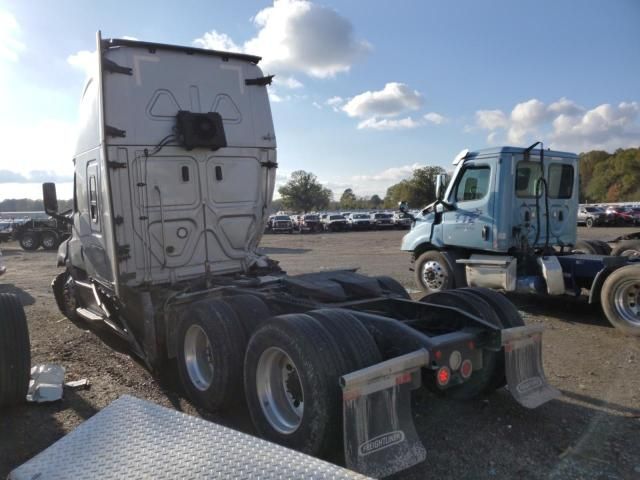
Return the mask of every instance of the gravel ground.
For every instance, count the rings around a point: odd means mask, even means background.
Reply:
[[[414,398],[414,417],[419,434],[428,451],[428,458],[424,463],[402,473],[397,478],[507,478],[534,479],[549,478],[640,479],[640,340],[624,336],[609,325],[599,309],[591,307],[581,300],[511,296],[528,324],[545,324],[544,365],[550,382],[563,392],[563,396],[533,411],[522,409],[504,389],[472,402],[453,402],[421,391]],[[0,478],[71,430],[121,395],[126,393],[199,416],[251,433],[252,429],[244,405],[222,416],[199,411],[180,395],[175,393],[178,387],[170,382],[161,386],[144,368],[121,349],[114,350],[96,335],[74,325],[58,312],[49,285],[57,270],[53,252],[23,252],[14,242],[2,246],[9,272],[3,277],[0,292],[16,292],[24,303],[30,327],[33,363],[55,362],[65,366],[68,380],[88,378],[91,388],[84,390],[66,390],[63,401],[45,405],[28,405],[0,412]],[[301,235],[267,235],[262,242],[263,251],[279,262],[291,274],[335,268],[358,267],[366,274],[391,275],[410,289],[414,289],[412,273],[408,271],[408,256],[398,250],[402,231]],[[623,233],[625,229],[593,229],[579,228],[581,238],[610,239]]]

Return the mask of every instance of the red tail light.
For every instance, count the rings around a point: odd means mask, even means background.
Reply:
[[[462,362],[460,369],[460,374],[464,379],[468,379],[471,375],[473,371],[473,367],[471,362],[468,358]]]
[[[448,367],[441,367],[437,372],[437,379],[438,385],[442,386],[446,386],[449,382],[451,377],[450,371]]]

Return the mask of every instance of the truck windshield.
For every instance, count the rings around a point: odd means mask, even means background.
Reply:
[[[557,199],[567,199],[571,198],[573,189],[574,171],[573,166],[565,164],[554,163],[550,165],[548,170],[549,174],[548,182],[549,190],[549,197]]]

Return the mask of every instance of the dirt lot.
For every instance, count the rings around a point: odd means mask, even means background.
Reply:
[[[528,323],[543,323],[546,327],[544,350],[545,367],[550,382],[563,392],[563,396],[534,411],[525,410],[516,404],[505,389],[478,401],[463,403],[448,401],[421,391],[415,398],[414,413],[419,433],[428,451],[426,462],[402,473],[398,478],[515,478],[523,479],[556,478],[639,479],[640,472],[640,339],[625,337],[608,325],[601,312],[580,301],[526,297],[512,297]],[[2,244],[9,273],[1,279],[0,292],[16,292],[25,304],[31,334],[33,363],[53,362],[61,364],[67,369],[67,380],[87,378],[92,386],[86,390],[66,390],[62,401],[46,405],[30,405],[0,412],[0,478],[4,478],[9,471],[46,447],[123,394],[129,394],[250,432],[251,428],[244,407],[220,416],[199,412],[182,397],[160,387],[147,371],[127,355],[111,349],[93,334],[73,325],[58,312],[49,286],[56,271],[54,252],[24,252],[15,244]],[[410,289],[414,287],[407,256],[398,250],[402,231],[315,235],[268,235],[262,243],[264,252],[281,262],[282,267],[291,274],[332,268],[359,267],[364,273],[392,275]],[[580,229],[581,237],[607,239],[619,235],[623,229]]]

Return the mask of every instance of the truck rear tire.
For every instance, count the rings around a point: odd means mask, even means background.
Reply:
[[[454,399],[463,400],[472,399],[496,389],[498,381],[504,374],[504,363],[500,364],[500,357],[504,358],[503,353],[483,349],[483,368],[473,372],[469,380],[460,385],[454,386],[442,391],[436,385],[434,372],[433,378],[429,377],[425,383],[431,390]],[[476,315],[499,328],[503,327],[501,320],[497,312],[493,310],[492,305],[476,293],[462,290],[441,291],[425,296],[419,301],[459,308]]]
[[[525,326],[525,322],[514,304],[506,298],[503,294],[487,288],[465,288],[461,291],[466,291],[483,299],[496,311],[504,329],[514,327]],[[497,389],[501,388],[506,385],[504,349],[501,349],[492,383],[492,388]]]
[[[382,361],[382,357],[373,337],[356,316],[347,310],[333,309],[318,309],[306,313],[320,322],[331,335],[339,347],[346,364],[348,372],[356,371],[373,365]]]
[[[46,250],[54,250],[58,247],[59,241],[58,235],[54,232],[50,231],[46,231],[41,233],[40,238],[40,245]]]
[[[401,297],[405,299],[412,299],[407,291],[398,281],[393,278],[389,276],[375,276],[374,279],[378,281],[379,284],[383,289],[396,294]]]
[[[601,291],[601,304],[606,317],[612,325],[629,335],[636,336],[640,336],[640,265],[627,265],[616,270],[608,276],[603,285]]]
[[[250,338],[253,332],[266,320],[272,316],[271,312],[265,303],[260,298],[255,295],[247,294],[242,294],[224,298],[224,302],[228,304],[234,311],[241,323],[245,331],[246,338]]]
[[[289,314],[274,317],[263,324],[250,339],[245,356],[244,377],[245,392],[249,411],[253,424],[260,435],[269,440],[314,456],[322,455],[339,441],[341,428],[338,378],[347,372],[348,367],[338,347],[330,334],[319,321],[306,314]]]
[[[624,256],[632,258],[640,257],[640,240],[623,240],[617,243],[616,243],[615,247],[611,250],[611,254],[615,256]]]
[[[590,240],[578,240],[573,248],[572,252],[577,253],[589,254],[596,255],[603,255],[602,250],[600,246],[594,241]]]
[[[183,314],[178,327],[178,353],[177,357],[178,371],[184,390],[193,403],[210,411],[220,410],[237,403],[242,394],[242,380],[243,358],[246,345],[246,336],[239,319],[230,307],[220,300],[205,300],[195,304]]]
[[[38,249],[40,245],[40,240],[39,235],[35,232],[28,231],[23,233],[20,237],[19,242],[23,250],[28,251],[34,251]]]
[[[420,255],[415,262],[415,278],[417,286],[427,294],[455,288],[455,282],[454,273],[443,254],[435,250],[428,250]]]
[[[12,406],[25,402],[30,376],[30,345],[27,322],[22,305],[16,296],[3,293],[0,297],[0,408]]]

